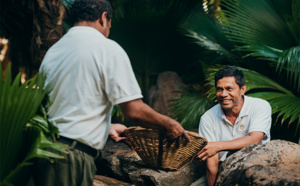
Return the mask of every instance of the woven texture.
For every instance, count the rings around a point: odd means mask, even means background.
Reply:
[[[132,144],[134,148],[137,153],[145,163],[152,167],[170,170],[177,170],[194,158],[199,151],[204,148],[207,143],[207,140],[196,133],[187,131],[190,136],[191,140],[189,143],[184,137],[179,148],[177,148],[175,143],[172,143],[171,145],[164,141],[164,134],[158,130],[152,129],[148,129],[140,127],[129,127],[125,132],[127,138]]]

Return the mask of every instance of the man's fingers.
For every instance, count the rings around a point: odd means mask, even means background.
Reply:
[[[199,154],[197,155],[199,155],[204,152],[204,149],[203,149],[197,153]]]
[[[203,154],[198,155],[198,158],[201,159],[206,155],[202,153]]]
[[[205,156],[200,160],[205,161],[208,159],[208,156]]]
[[[190,142],[191,140],[189,135],[185,130],[183,134],[186,139]]]
[[[125,137],[118,137],[117,142],[119,142],[123,140],[127,140],[127,138]]]

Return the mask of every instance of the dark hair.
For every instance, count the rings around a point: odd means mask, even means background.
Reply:
[[[107,17],[108,21],[112,19],[113,10],[110,3],[106,0],[76,0],[73,4],[70,9],[70,20],[72,25],[81,21],[94,21],[96,20],[102,16],[103,12],[107,12]]]
[[[242,71],[237,69],[237,68],[229,66],[226,66],[226,67],[218,71],[215,75],[215,86],[217,85],[217,81],[223,78],[224,77],[233,77],[231,76],[235,77],[235,82],[239,85],[240,89],[243,85],[245,85],[244,75]]]

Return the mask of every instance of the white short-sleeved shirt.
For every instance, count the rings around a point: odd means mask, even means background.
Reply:
[[[201,118],[199,126],[199,134],[204,137],[210,142],[219,141],[228,141],[245,136],[249,136],[250,132],[257,131],[264,132],[264,137],[261,143],[263,144],[270,141],[271,115],[271,108],[270,104],[266,101],[261,99],[252,97],[244,96],[244,103],[237,119],[236,120],[234,125],[227,119],[219,103],[207,111]],[[225,161],[228,151],[220,151],[218,153],[220,161]]]
[[[137,99],[142,98],[141,91],[134,74],[128,57],[124,50],[115,42],[107,38],[94,28],[82,26],[74,26],[63,37],[48,50],[39,70],[47,75],[46,83],[49,87],[50,106],[48,110],[49,120],[53,122],[58,127],[61,136],[75,139],[96,149],[102,149],[106,142],[110,127],[112,106],[125,102]]]

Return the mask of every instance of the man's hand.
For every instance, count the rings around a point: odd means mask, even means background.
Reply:
[[[178,122],[171,118],[161,114],[155,111],[141,100],[141,99],[131,101],[122,103],[120,105],[122,112],[126,117],[128,119],[137,125],[147,128],[151,128],[155,129],[164,130],[168,143],[172,143],[176,141],[177,147],[181,143],[182,137],[186,138],[190,142],[190,138],[188,134],[184,129]]]
[[[176,146],[179,147],[181,143],[181,141],[183,137],[190,141],[190,138],[188,134],[180,124],[176,121],[170,118],[169,120],[169,124],[170,124],[168,128],[167,128],[165,133],[167,141],[171,143],[175,141],[176,141]]]
[[[127,128],[125,125],[121,124],[117,124],[119,123],[115,124],[111,124],[110,130],[109,131],[109,135],[114,141],[115,142],[122,142],[126,144],[129,148],[133,149],[132,144],[128,141],[126,137],[122,136],[122,135]]]
[[[198,154],[198,158],[202,161],[204,161],[213,156],[217,154],[220,150],[220,146],[218,142],[208,142],[208,143]]]

